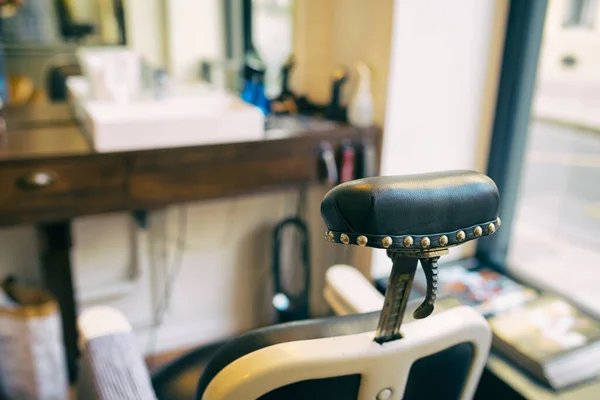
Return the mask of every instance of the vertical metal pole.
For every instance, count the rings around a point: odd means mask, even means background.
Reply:
[[[76,325],[77,311],[70,254],[72,244],[70,220],[56,223],[42,225],[38,227],[41,241],[41,259],[42,275],[45,286],[53,293],[57,300],[61,311],[64,342],[70,383],[75,382],[77,375],[77,361],[79,356],[78,341],[78,335]]]
[[[395,252],[388,252],[388,254],[393,261],[393,267],[390,275],[386,292],[384,304],[379,321],[375,336],[375,341],[379,343],[383,343],[401,338],[400,329],[410,293],[418,261],[418,258],[409,258]]]

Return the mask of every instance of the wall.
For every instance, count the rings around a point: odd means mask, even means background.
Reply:
[[[334,0],[330,1],[304,0],[296,3],[296,21],[295,50],[298,61],[292,77],[292,87],[301,94],[305,94],[314,102],[327,103],[331,94],[331,74],[337,66],[344,65],[349,69],[350,78],[345,88],[344,101],[347,102],[356,84],[356,72],[354,67],[357,62],[364,61],[372,70],[372,91],[374,99],[376,124],[382,126],[384,120],[393,18],[394,0],[379,0],[375,4],[361,0]]]
[[[73,225],[74,247],[71,253],[80,309],[100,304],[113,306],[125,313],[135,328],[142,349],[147,352],[159,352],[206,343],[271,322],[269,269],[271,265],[271,231],[277,222],[295,212],[297,200],[296,191],[281,191],[274,193],[180,205],[152,213],[148,229],[138,231],[138,245],[132,240],[134,225],[128,213],[119,213],[75,219]],[[20,226],[0,230],[0,277],[12,273],[25,282],[40,283],[39,262],[36,256],[37,242],[34,228],[30,226]],[[148,343],[148,338],[154,334],[154,312],[164,300],[168,280],[173,282],[171,302],[154,343]],[[139,277],[130,289],[114,296],[94,298],[93,293],[106,292],[123,285],[128,279],[135,260],[136,251]],[[183,255],[180,268],[176,248],[180,238],[181,211],[185,220]],[[323,228],[319,226],[313,229],[313,240],[321,241]]]
[[[384,175],[419,173],[455,169],[472,169],[485,172],[485,156],[490,136],[508,1],[500,0],[496,1],[464,0],[450,2],[443,0],[423,2],[407,0],[397,0],[394,12],[394,21],[383,148],[381,168]],[[375,275],[386,274],[390,267],[390,261],[383,252],[373,252],[373,271]],[[451,250],[451,258],[458,258],[472,253],[472,247],[462,246]]]
[[[153,65],[164,67],[166,60],[166,46],[164,12],[164,0],[125,0],[124,5],[128,46],[132,48]]]
[[[223,57],[224,52],[222,16],[223,9],[221,0],[128,0],[126,4],[126,22],[129,45],[151,62],[154,66],[166,68],[173,79],[182,80],[197,80],[200,62],[204,60],[217,60]]]
[[[349,71],[349,79],[343,91],[343,101],[346,105],[356,85],[355,64],[360,61],[365,62],[371,70],[371,88],[374,100],[375,122],[378,126],[383,127],[386,103],[392,30],[395,0],[379,0],[375,3],[361,0],[303,0],[296,2],[295,19],[295,41],[294,45],[297,63],[291,77],[291,88],[298,94],[307,96],[312,101],[323,104],[329,101],[331,94],[331,76],[333,69],[343,64]],[[320,257],[338,257],[343,253],[348,262],[369,277],[371,273],[371,249],[365,248],[347,247],[343,249],[326,247],[321,250],[325,253]],[[320,202],[320,198],[315,198],[314,202]],[[313,218],[318,219],[321,217],[317,214]]]
[[[223,57],[224,53],[223,31],[223,2],[219,0],[165,0],[165,20],[167,67],[171,76],[176,79],[187,80],[194,80],[198,77],[200,61],[205,60],[217,60]]]

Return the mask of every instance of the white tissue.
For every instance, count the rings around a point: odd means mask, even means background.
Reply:
[[[78,52],[78,56],[84,74],[88,79],[90,86],[90,95],[93,100],[105,102],[115,102],[121,104],[135,100],[139,95],[141,83],[141,65],[140,58],[132,51],[124,47],[88,48],[81,48]]]

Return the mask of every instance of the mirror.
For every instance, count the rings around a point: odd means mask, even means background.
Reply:
[[[2,41],[6,44],[36,45],[47,44],[74,43],[90,45],[113,44],[122,44],[126,42],[123,4],[122,0],[4,0],[0,3],[4,3],[1,10]]]
[[[254,51],[263,63],[265,71],[264,79],[266,96],[271,99],[277,98],[282,93],[282,80],[281,73],[286,61],[292,56],[293,46],[293,0],[252,0],[251,15],[251,42],[248,51]]]
[[[64,83],[67,77],[81,73],[75,55],[78,46],[118,45],[126,43],[125,17],[122,0],[0,0],[0,35],[2,43],[5,83],[0,94],[2,100],[10,105],[22,105],[47,101],[65,101],[67,93]]]
[[[295,0],[192,0],[182,1],[145,0],[138,2],[119,0],[0,0],[0,23],[4,70],[7,84],[9,104],[21,105],[42,100],[53,102],[65,101],[67,97],[65,81],[69,76],[82,74],[75,54],[81,46],[101,46],[126,45],[141,56],[154,69],[164,69],[175,80],[199,80],[208,76],[215,85],[240,93],[247,82],[259,76],[266,97],[270,99],[279,98],[286,92],[287,78],[292,69],[293,27]]]
[[[245,84],[253,79],[260,79],[264,84],[267,97],[273,99],[281,95],[284,90],[285,78],[282,74],[289,72],[289,65],[293,49],[293,40],[295,0],[226,0],[224,9],[225,39],[225,54],[230,66],[243,70],[241,83],[237,82],[227,85],[231,88],[242,90]]]

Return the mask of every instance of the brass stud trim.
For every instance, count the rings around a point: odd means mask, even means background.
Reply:
[[[357,239],[357,244],[360,246],[366,246],[366,245],[368,241],[367,237],[363,235],[359,235]]]
[[[500,217],[498,217],[496,223],[497,227],[500,227],[502,222],[501,221]]]
[[[387,236],[381,240],[381,242],[382,246],[387,249],[388,248],[393,244],[393,241],[391,237]]]
[[[433,237],[417,235],[416,237],[408,235],[402,236],[387,236],[383,237],[376,235],[370,235],[362,234],[351,238],[349,234],[334,231],[327,229],[325,233],[326,240],[334,243],[337,242],[345,244],[356,244],[362,247],[375,245],[379,242],[381,247],[386,249],[395,248],[401,248],[412,249],[418,247],[423,249],[445,247],[451,244],[450,236],[455,235],[452,240],[453,244],[461,243],[474,238],[479,238],[485,235],[490,235],[494,234],[501,224],[500,217],[490,222],[469,228],[465,230],[459,230],[449,234],[434,235]]]
[[[340,241],[344,244],[349,244],[350,240],[349,236],[347,234],[343,233],[340,236]]]
[[[446,235],[442,235],[439,239],[439,245],[442,246],[442,247],[447,245],[448,243],[448,237]]]

